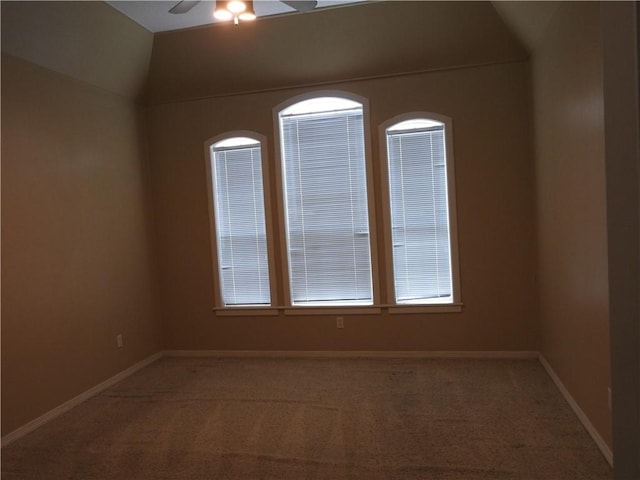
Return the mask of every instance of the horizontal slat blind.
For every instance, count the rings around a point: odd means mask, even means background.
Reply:
[[[325,112],[304,113],[280,115],[285,193],[287,237],[291,298],[292,305],[340,305],[373,303],[369,230],[366,183],[363,115],[361,107]]]
[[[396,302],[400,304],[443,303],[452,303],[452,286],[446,164],[444,126],[427,128],[400,130],[387,129],[387,135],[393,252],[394,281]]]
[[[267,305],[271,303],[270,294],[264,207],[264,201],[260,143],[220,149],[212,148],[212,165],[217,244],[222,299],[225,305]]]

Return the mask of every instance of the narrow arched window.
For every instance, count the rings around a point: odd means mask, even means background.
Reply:
[[[414,117],[394,123],[385,128],[389,193],[389,218],[391,230],[391,253],[393,272],[394,299],[396,304],[416,304],[453,303],[455,295],[453,267],[451,216],[449,189],[453,179],[448,178],[449,171],[448,162],[452,161],[447,151],[447,125],[442,121],[431,118]]]
[[[223,306],[242,306],[271,305],[271,300],[262,165],[262,148],[260,141],[249,137],[237,136],[220,140],[209,145],[209,152],[215,236],[215,247],[219,280],[219,294]]]
[[[333,96],[322,96],[294,103],[278,112],[287,256],[290,303],[297,306],[350,305],[367,305],[373,303],[371,248],[369,226],[363,104],[350,99]]]

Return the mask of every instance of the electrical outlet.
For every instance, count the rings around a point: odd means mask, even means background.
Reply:
[[[336,326],[339,330],[340,329],[344,328],[344,317],[340,316],[336,317]]]
[[[118,348],[122,348],[123,346],[123,336],[122,334],[118,334],[116,338],[116,343]]]

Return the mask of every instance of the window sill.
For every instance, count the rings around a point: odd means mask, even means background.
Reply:
[[[388,312],[391,314],[400,314],[423,313],[455,313],[463,311],[463,303],[454,303],[452,304],[407,305],[388,305]]]
[[[356,306],[349,306],[344,306],[322,307],[319,306],[301,307],[287,307],[283,310],[285,315],[337,315],[360,314],[377,314],[381,313],[381,307],[373,305],[365,306],[360,305]]]
[[[263,307],[217,307],[212,309],[217,316],[278,316],[282,313],[287,316],[328,315],[355,315],[380,314],[383,310],[387,310],[389,314],[416,314],[457,313],[463,310],[463,303],[449,304],[409,305],[396,305],[346,306],[321,307],[317,306],[309,307],[283,307],[279,306]]]
[[[212,309],[217,316],[275,316],[279,315],[280,308],[276,307],[217,307]]]

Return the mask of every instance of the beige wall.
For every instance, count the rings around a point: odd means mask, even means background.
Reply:
[[[528,64],[514,63],[324,86],[355,93],[369,99],[375,165],[379,164],[377,125],[400,113],[419,110],[436,112],[453,118],[458,208],[463,313],[346,316],[344,330],[336,329],[334,316],[218,317],[212,312],[213,284],[210,251],[204,152],[204,141],[227,130],[251,130],[267,136],[271,167],[274,163],[272,107],[308,89],[294,89],[168,104],[149,108],[149,121],[155,206],[157,212],[162,278],[162,306],[166,347],[174,349],[389,350],[535,350],[537,345],[533,275],[535,262]],[[380,181],[376,166],[375,181]]]
[[[535,53],[533,62],[538,233],[539,302],[542,352],[571,394],[607,443],[611,446],[611,425],[607,389],[610,383],[607,250],[602,81],[602,54],[599,4],[566,2],[560,7]]]
[[[3,53],[2,64],[2,434],[8,433],[161,349],[160,333],[154,303],[150,213],[146,143],[142,111],[129,100],[101,89],[45,69]],[[124,348],[116,348],[116,334],[124,334]]]

